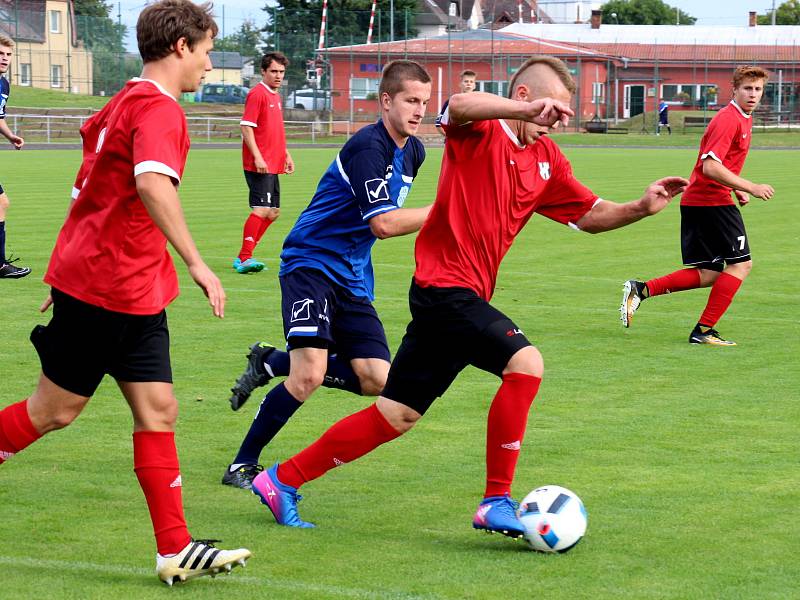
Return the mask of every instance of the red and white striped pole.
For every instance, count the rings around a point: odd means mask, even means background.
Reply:
[[[373,0],[371,10],[370,20],[369,23],[367,39],[367,45],[372,43],[373,30],[374,20],[376,10],[376,6],[377,0]]]
[[[325,43],[325,39],[327,15],[328,0],[323,0],[322,13],[320,31],[318,46],[319,51],[323,50]],[[321,85],[320,84],[323,70],[319,65],[316,69],[317,77],[317,86]],[[321,58],[321,53],[319,53],[317,58]]]

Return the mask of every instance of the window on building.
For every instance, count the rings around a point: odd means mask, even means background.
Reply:
[[[26,86],[31,86],[31,63],[20,63],[19,85]]]
[[[605,99],[604,95],[605,87],[604,82],[593,82],[592,87],[592,103],[599,104],[604,103]]]
[[[61,33],[61,12],[57,10],[49,10],[49,15],[50,33]]]
[[[377,95],[379,87],[380,78],[351,78],[350,83],[350,94],[352,99],[366,99],[373,94]]]
[[[692,104],[698,101],[699,86],[695,84],[666,84],[661,87],[662,91],[661,96],[668,102],[680,102]]]
[[[505,96],[507,91],[508,82],[504,80],[502,81],[480,81],[476,82],[476,90],[484,92],[491,93],[501,96]]]
[[[62,79],[63,69],[61,65],[51,65],[51,80],[50,85],[54,88],[61,88],[63,84]]]
[[[699,85],[699,97],[701,105],[716,105],[718,97],[718,90],[717,86],[713,85]]]

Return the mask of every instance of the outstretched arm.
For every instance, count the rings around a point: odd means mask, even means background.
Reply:
[[[497,119],[512,119],[530,122],[555,128],[560,124],[567,125],[570,116],[574,115],[572,109],[565,103],[549,98],[541,98],[531,102],[507,99],[493,94],[483,92],[457,93],[450,98],[448,106],[449,124],[458,125],[474,121]]]
[[[756,184],[735,174],[718,161],[711,158],[706,158],[703,162],[703,174],[708,177],[721,184],[736,190],[740,190],[763,200],[770,200],[774,194],[774,189],[769,184]],[[737,196],[741,204],[747,204],[741,202],[742,197],[738,194]]]
[[[679,177],[667,177],[650,184],[640,199],[622,204],[604,201],[597,202],[592,209],[581,218],[576,224],[581,230],[591,233],[597,233],[619,228],[659,212],[668,204],[673,197],[683,192],[688,183],[686,179]]]
[[[170,177],[161,173],[145,172],[136,176],[137,191],[150,216],[186,264],[193,279],[206,295],[213,310],[214,315],[220,318],[224,317],[225,292],[218,278],[203,261],[188,229],[177,192]]]
[[[372,217],[369,221],[370,228],[372,232],[377,238],[382,239],[404,235],[418,231],[421,227],[427,217],[432,205],[419,208],[402,208],[382,213]]]

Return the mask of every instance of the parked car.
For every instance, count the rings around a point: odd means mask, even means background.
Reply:
[[[196,102],[222,103],[244,104],[249,89],[239,85],[215,83],[207,83],[202,86],[200,90],[196,93]]]
[[[325,90],[320,90],[312,88],[305,88],[297,90],[291,94],[287,103],[289,108],[309,110],[329,110],[331,105],[331,99],[330,92]]]

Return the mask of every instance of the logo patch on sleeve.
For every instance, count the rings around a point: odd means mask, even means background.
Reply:
[[[371,203],[375,203],[381,201],[388,201],[389,199],[388,180],[381,178],[377,179],[372,179],[365,182],[366,190],[368,194],[368,201]]]

